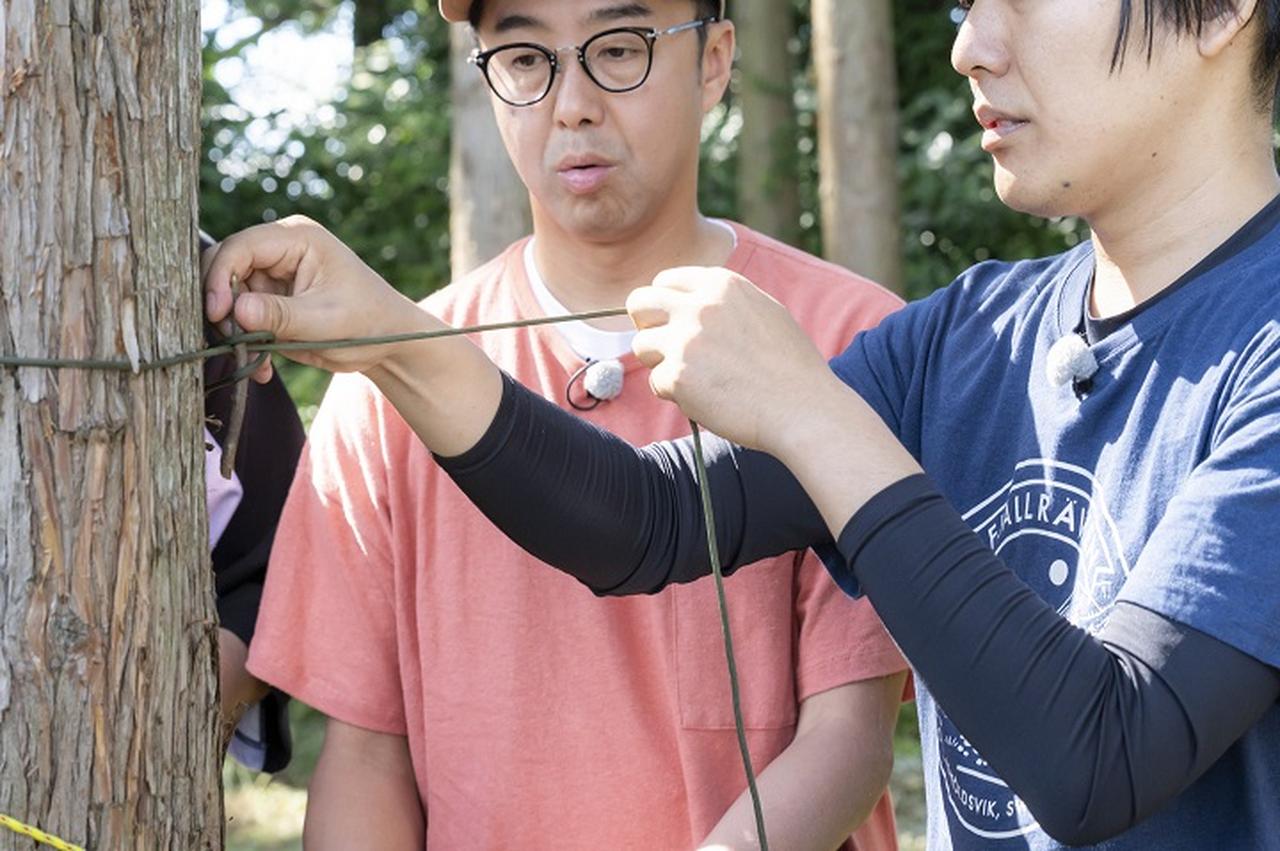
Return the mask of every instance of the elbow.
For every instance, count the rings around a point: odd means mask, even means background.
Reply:
[[[1068,847],[1083,847],[1092,846],[1113,838],[1124,832],[1128,827],[1119,828],[1086,822],[1070,824],[1064,822],[1051,824],[1041,819],[1040,826],[1052,839]]]
[[[635,571],[617,583],[608,585],[586,579],[580,576],[576,578],[596,596],[601,598],[656,594],[664,589],[668,583],[664,581],[647,581],[640,571]]]
[[[1118,836],[1137,824],[1138,819],[1120,814],[1120,797],[1104,795],[1090,797],[1111,802],[1105,806],[1086,806],[1083,811],[1051,801],[1037,806],[1024,799],[1040,827],[1055,841],[1070,847],[1092,846]],[[1069,801],[1072,796],[1063,796],[1062,801]]]

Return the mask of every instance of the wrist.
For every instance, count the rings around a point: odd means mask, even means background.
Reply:
[[[866,405],[824,365],[824,369],[809,380],[794,385],[798,391],[774,407],[775,416],[766,423],[760,438],[762,449],[794,469],[793,464],[813,455],[814,446],[830,445],[832,441],[839,443],[849,441],[848,422],[857,419],[856,405]]]

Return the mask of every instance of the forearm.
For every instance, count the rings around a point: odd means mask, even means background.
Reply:
[[[802,418],[780,411],[779,425],[771,430],[765,449],[780,459],[796,477],[819,511],[833,537],[840,534],[849,520],[874,497],[894,483],[923,471],[871,407],[827,368],[814,377],[810,407]]]
[[[894,484],[855,516],[840,537],[840,551],[892,635],[956,726],[1022,799],[1048,833],[1069,844],[1089,844],[1117,835],[1152,814],[1191,784],[1273,704],[1280,692],[1280,675],[1265,664],[1213,638],[1130,603],[1119,601],[1096,637],[1066,620],[1001,562],[921,475]]]
[[[497,415],[478,443],[462,455],[437,458],[441,466],[496,526],[535,556],[567,572],[601,594],[652,593],[673,582],[688,582],[710,572],[692,443],[687,439],[638,448],[559,408],[505,376]],[[704,446],[721,556],[727,569],[825,540],[830,543],[823,521],[797,482],[780,462],[762,453],[748,451],[708,434]]]
[[[385,356],[365,372],[403,417],[429,450],[444,456],[460,455],[474,446],[492,422],[502,394],[501,373],[483,352],[466,338],[454,337],[401,344],[388,350]],[[448,327],[424,311],[419,310],[408,321],[412,330],[438,330]]]
[[[805,851],[830,851],[840,845],[866,820],[885,791],[893,765],[892,736],[906,674],[846,685],[810,699],[826,705],[815,707],[820,719],[806,724],[804,713],[816,711],[814,706],[802,707],[802,717],[795,739],[757,777],[770,847]],[[745,790],[699,847],[705,851],[741,851],[760,848],[750,794]]]
[[[343,851],[353,848],[420,849],[425,846],[425,822],[405,738],[374,733],[329,720],[325,743],[309,786],[304,832],[304,846],[310,851]]]

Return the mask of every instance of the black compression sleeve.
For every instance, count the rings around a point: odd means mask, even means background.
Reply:
[[[892,635],[955,724],[1026,803],[1048,833],[1068,844],[1094,843],[1124,831],[1158,809],[1194,781],[1275,702],[1280,693],[1280,672],[1216,639],[1133,604],[1119,602],[1096,638],[1069,623],[1009,570],[921,475],[894,485],[870,501],[847,525],[838,544]]]
[[[503,398],[492,425],[476,446],[461,456],[436,459],[464,492],[499,528],[533,555],[573,575],[598,594],[654,593],[669,584],[691,581],[710,572],[692,442],[689,438],[637,448],[540,398],[504,374]],[[780,462],[762,453],[744,450],[708,433],[703,442],[717,524],[717,538],[726,569],[831,539],[821,517],[798,483]]]
[[[846,526],[838,546],[896,640],[955,723],[1020,795],[1048,832],[1066,843],[1085,843],[1118,834],[1150,814],[1200,776],[1280,696],[1280,673],[1228,645],[1135,605],[1119,603],[1097,638],[1069,624],[999,561],[921,475],[899,482],[870,501]],[[500,411],[481,443],[463,456],[438,461],[495,523],[536,556],[565,570],[599,593],[642,593],[696,578],[709,570],[690,441],[683,440],[637,449],[541,399],[507,378]],[[827,534],[816,511],[790,474],[776,460],[709,436],[706,447],[722,557],[730,567],[821,541]]]

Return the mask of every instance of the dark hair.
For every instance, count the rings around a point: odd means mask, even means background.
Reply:
[[[720,16],[721,0],[694,0],[696,18],[701,19]],[[477,27],[484,12],[485,0],[474,0],[469,10],[469,23],[473,28]],[[706,43],[706,29],[698,29],[700,43]]]
[[[1112,58],[1112,69],[1122,66],[1133,29],[1135,15],[1140,15],[1146,57],[1149,61],[1153,53],[1157,22],[1172,28],[1175,34],[1198,36],[1206,24],[1216,18],[1237,13],[1240,0],[1120,0],[1120,26]],[[1262,27],[1254,63],[1254,94],[1260,109],[1274,108],[1280,75],[1280,0],[1258,0],[1248,25]]]

